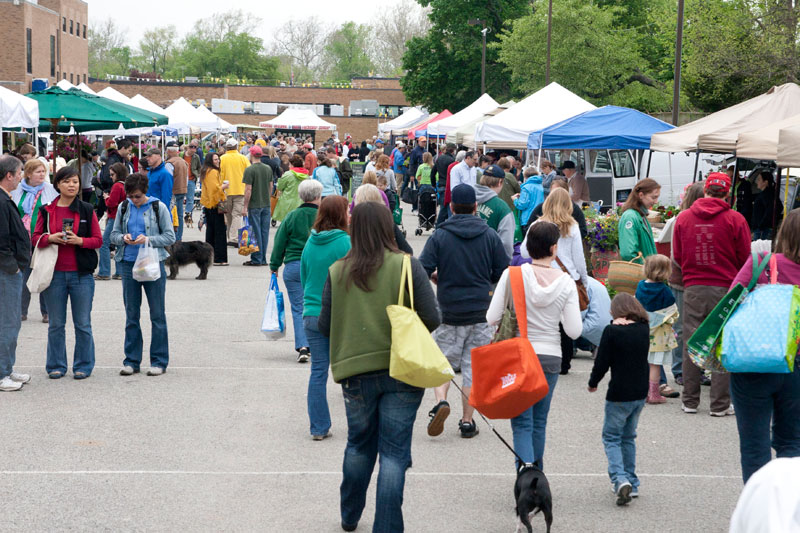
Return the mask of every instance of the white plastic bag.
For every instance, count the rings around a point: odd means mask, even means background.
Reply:
[[[149,238],[146,237],[145,244],[140,247],[136,260],[133,267],[132,274],[133,279],[140,282],[157,281],[161,276],[161,268],[158,254],[154,247],[150,244]]]
[[[268,340],[275,340],[285,337],[285,316],[283,296],[278,287],[277,275],[273,273],[267,294],[262,321],[261,330]]]

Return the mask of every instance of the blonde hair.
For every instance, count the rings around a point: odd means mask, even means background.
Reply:
[[[364,173],[362,180],[362,184],[368,184],[377,185],[377,175],[375,171],[370,170]]]
[[[37,158],[34,158],[29,160],[25,163],[23,172],[26,180],[37,170],[39,166],[44,167],[46,171],[47,168],[44,162]]]
[[[373,184],[361,184],[356,191],[354,199],[354,205],[370,202],[379,203],[385,205],[384,201],[379,189]]]
[[[433,155],[429,152],[425,152],[423,155],[423,163],[431,165],[433,161]]]
[[[562,237],[569,236],[572,226],[576,223],[572,216],[573,208],[573,204],[567,191],[560,188],[554,188],[549,194],[543,205],[543,214],[542,219],[556,224]]]
[[[657,282],[666,282],[669,278],[671,274],[671,259],[661,254],[650,255],[645,260],[644,268],[646,279]]]

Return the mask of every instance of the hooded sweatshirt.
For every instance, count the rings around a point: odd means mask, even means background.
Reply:
[[[521,186],[520,195],[514,202],[515,207],[520,211],[520,222],[522,226],[527,225],[534,209],[540,204],[544,202],[544,191],[542,185],[542,177],[538,175],[534,175],[529,177]]]
[[[522,272],[526,304],[528,337],[544,368],[545,364],[543,356],[560,360],[561,356],[561,338],[559,330],[559,322],[563,325],[564,332],[572,339],[577,339],[582,334],[582,324],[576,285],[568,274],[560,273],[554,269],[546,269],[528,264],[523,264],[520,268]],[[505,307],[507,285],[509,281],[509,273],[507,268],[498,283],[486,316],[488,323],[495,325],[500,323]],[[559,371],[560,361],[554,371]],[[536,271],[542,271],[538,276]]]
[[[277,184],[276,190],[280,192],[280,196],[272,216],[272,220],[282,221],[287,215],[290,212],[302,204],[298,192],[299,185],[303,180],[308,179],[309,175],[305,168],[293,167],[282,175]]]
[[[448,218],[428,240],[420,257],[420,261],[428,274],[438,271],[437,297],[442,314],[443,323],[451,325],[467,325],[484,323],[494,284],[498,281],[508,264],[502,242],[497,234],[489,228],[485,221],[475,215],[459,214]]]
[[[148,192],[149,196],[154,197],[159,200],[169,208],[172,199],[173,191],[173,176],[167,168],[163,160],[158,166],[148,171]]]
[[[741,214],[732,210],[725,200],[714,198],[701,198],[695,202],[689,210],[680,213],[674,227],[672,243],[674,260],[681,267],[685,288],[696,285],[728,288],[750,255],[750,232],[747,222]]]
[[[301,258],[301,280],[303,287],[304,305],[303,316],[318,317],[320,313],[322,294],[329,268],[333,263],[347,254],[351,248],[350,237],[345,231],[338,229],[320,232],[313,230],[303,250]]]
[[[511,210],[505,202],[492,190],[488,187],[481,185],[474,185],[478,206],[478,210],[477,214],[486,221],[490,228],[494,229],[500,237],[507,256],[507,262],[511,261],[513,254],[514,234],[516,227],[515,219]]]

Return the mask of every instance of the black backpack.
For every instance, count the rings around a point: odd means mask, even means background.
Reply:
[[[159,208],[160,200],[152,204],[152,208],[156,217],[157,221],[158,228],[160,233],[163,231],[161,227],[159,213]],[[129,200],[125,200],[119,208],[121,220],[124,220],[124,217],[128,210]]]

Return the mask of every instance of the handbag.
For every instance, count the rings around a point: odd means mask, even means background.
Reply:
[[[249,220],[247,216],[242,217],[242,225],[238,231],[238,244],[239,246],[238,251],[239,255],[246,256],[259,251],[260,250],[251,225],[249,225]]]
[[[640,251],[639,254],[630,261],[610,261],[609,265],[607,281],[617,292],[624,292],[634,296],[639,282],[645,278],[644,265],[635,262],[644,256]]]
[[[401,193],[401,198],[404,203],[412,204],[416,204],[418,197],[418,190],[415,186],[415,184],[412,180]]]
[[[411,277],[411,264],[409,255],[404,255],[403,260],[398,301],[398,305],[388,305],[386,311],[391,324],[392,334],[389,375],[393,378],[416,387],[427,388],[440,386],[456,376],[453,369],[414,309],[413,283]],[[410,308],[404,306],[404,294],[407,285],[410,299]]]
[[[738,283],[722,298],[691,336],[687,343],[687,351],[690,358],[695,365],[703,369],[718,372],[726,372],[725,368],[720,362],[718,353],[720,337],[726,324],[749,291],[753,289],[758,279],[768,264],[769,256],[765,257],[763,261],[759,262],[758,255],[753,253],[753,276],[747,288]]]
[[[273,273],[268,290],[264,308],[264,313],[262,319],[261,330],[268,340],[276,340],[285,337],[285,312],[283,295],[278,287],[277,274]]]
[[[583,311],[587,309],[589,304],[589,300],[588,291],[579,278],[578,280],[574,280],[577,289],[580,311]],[[556,261],[562,270],[564,272],[571,277],[571,275],[560,259],[556,256]]]
[[[38,245],[42,238],[49,238],[49,233],[45,233],[40,237],[34,250],[33,256],[30,264],[32,271],[26,284],[28,290],[32,293],[40,293],[47,289],[51,283],[53,276],[55,267],[58,257],[58,246],[52,244],[40,249]]]
[[[777,257],[769,253],[763,261],[769,261],[768,266],[770,277],[769,284],[760,286],[752,292],[748,293],[724,326],[718,353],[723,367],[729,372],[782,373],[790,373],[794,371],[795,359],[800,343],[800,289],[796,285],[777,284]],[[754,260],[754,280],[759,279],[755,274],[755,257]],[[764,324],[760,328],[753,324]]]
[[[509,267],[509,284],[512,292],[513,310],[507,305],[496,338],[506,337],[514,329],[507,323],[515,316],[520,336],[476,348],[471,351],[471,359],[473,374],[473,383],[469,399],[470,404],[487,417],[496,419],[514,418],[546,396],[549,390],[543,369],[527,335],[527,317],[521,267]]]

